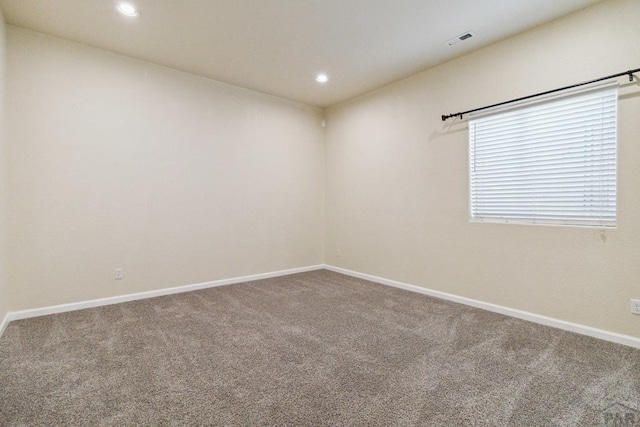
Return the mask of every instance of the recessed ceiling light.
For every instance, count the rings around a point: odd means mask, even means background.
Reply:
[[[138,9],[137,9],[132,5],[128,3],[119,3],[117,6],[117,10],[122,14],[129,17],[136,17],[140,16],[140,13]]]
[[[316,77],[316,81],[320,83],[325,83],[329,80],[327,75],[325,74],[320,74]]]

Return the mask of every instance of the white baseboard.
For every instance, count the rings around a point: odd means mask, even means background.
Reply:
[[[9,322],[9,314],[8,312],[0,322],[0,337],[1,337]]]
[[[7,313],[0,329],[0,337],[7,323],[11,321],[59,313],[115,304],[132,301],[180,293],[209,288],[245,282],[258,280],[282,276],[305,272],[323,269],[323,265],[310,266],[278,271],[213,281],[137,293],[79,302],[33,309],[11,312]]]
[[[0,338],[10,321],[114,304],[192,291],[202,289],[270,278],[311,271],[324,269],[381,284],[399,288],[426,295],[451,301],[556,328],[640,349],[640,338],[616,333],[523,311],[430,289],[421,287],[329,265],[316,265],[312,266],[219,280],[112,297],[6,313],[0,324]]]
[[[467,305],[521,319],[548,326],[620,344],[636,348],[640,348],[640,338],[616,333],[536,314],[489,303],[429,289],[388,279],[357,272],[342,268],[329,265],[323,267],[328,270],[377,283],[407,290],[426,295]]]

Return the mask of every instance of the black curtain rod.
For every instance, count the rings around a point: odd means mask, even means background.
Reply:
[[[457,117],[462,119],[464,115],[471,113],[504,105],[537,97],[553,93],[578,87],[626,75],[629,75],[629,81],[633,81],[633,74],[639,72],[640,72],[640,68],[626,71],[600,78],[581,83],[576,84],[531,95],[483,107],[456,113],[441,116],[443,122],[450,118]]]

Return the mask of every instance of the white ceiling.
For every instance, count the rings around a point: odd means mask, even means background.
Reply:
[[[221,81],[316,106],[325,107],[356,96],[597,2],[591,0],[130,0],[141,12],[139,19],[126,18],[115,11],[116,0],[0,0],[0,5],[8,23],[94,46]],[[474,31],[478,37],[452,47],[446,45],[446,41],[466,31]],[[331,80],[322,86],[314,81],[317,72],[326,72]]]

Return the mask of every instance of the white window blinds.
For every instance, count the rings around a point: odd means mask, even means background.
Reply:
[[[484,221],[602,226],[616,226],[616,149],[617,87],[597,90],[471,120],[469,124],[470,196],[471,220]]]

